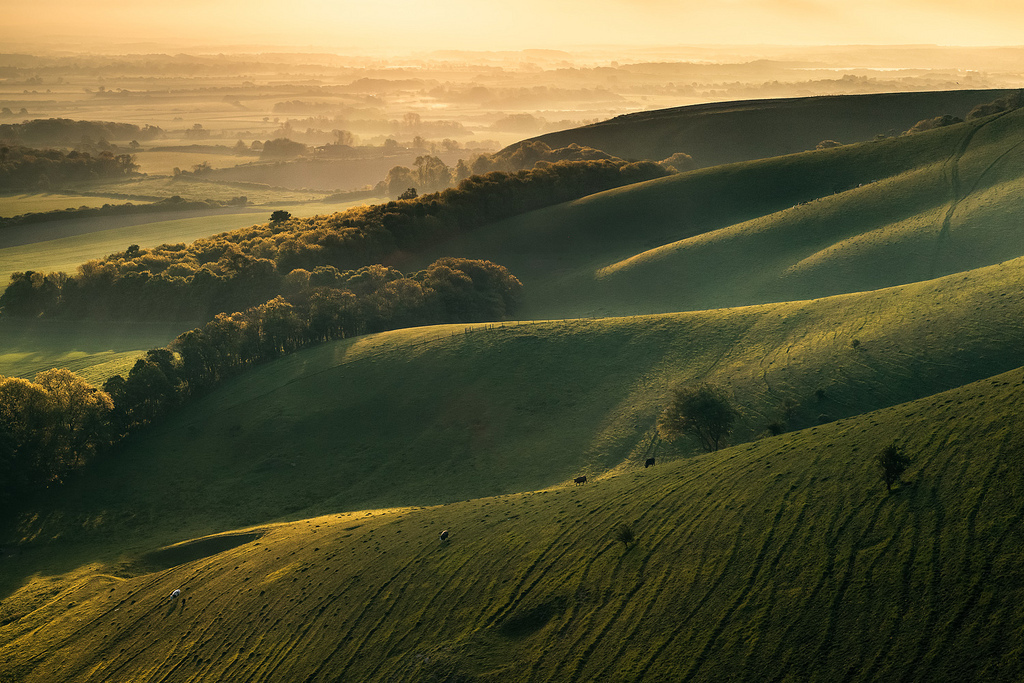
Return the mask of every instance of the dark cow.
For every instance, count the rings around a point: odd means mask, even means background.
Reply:
[[[445,542],[447,542],[449,538],[449,531],[447,530],[443,530],[440,534],[440,541]]]
[[[645,468],[655,465],[655,459],[656,458],[652,457],[651,458],[647,458],[645,462]]]
[[[574,479],[574,483],[577,485],[586,484],[587,482],[587,478],[584,474],[584,476],[581,476]]]

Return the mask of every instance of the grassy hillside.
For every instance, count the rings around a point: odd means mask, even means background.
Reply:
[[[720,681],[1018,680],[1024,673],[1024,578],[1019,561],[1024,544],[1019,496],[1024,477],[1016,456],[1024,446],[1024,426],[1018,406],[1024,398],[1024,371],[1018,371],[879,412],[647,469],[633,467],[591,483],[430,507],[332,515],[207,538],[151,553],[134,567],[151,571],[127,580],[93,566],[55,582],[42,577],[4,604],[0,680],[77,680],[448,680],[471,681],[647,680]],[[887,496],[871,457],[895,439],[915,458],[904,484]],[[632,524],[638,541],[627,550],[610,533],[620,523]],[[451,531],[447,545],[437,540],[440,529]]]
[[[110,375],[127,373],[139,358],[149,349],[162,347],[181,333],[192,328],[188,323],[114,323],[107,321],[30,320],[13,322],[7,320],[0,328],[0,376],[32,378],[39,372],[56,367],[64,367],[76,372],[95,386],[100,386]]]
[[[678,458],[697,452],[693,443],[674,447],[654,442],[654,423],[674,384],[712,381],[727,390],[742,413],[733,444],[765,435],[768,424],[780,421],[793,430],[925,396],[1018,366],[1024,344],[1024,302],[1016,295],[1024,285],[1024,259],[961,275],[880,291],[811,301],[644,317],[544,322],[501,326],[446,326],[401,330],[312,348],[246,373],[193,403],[53,495],[37,499],[7,538],[39,555],[42,565],[54,560],[50,552],[72,557],[64,543],[80,544],[95,559],[279,518],[400,505],[427,505],[540,488],[582,474],[594,475],[647,457]]]
[[[1024,253],[1017,234],[1024,219],[1024,206],[1017,199],[1024,190],[1024,110],[915,135],[702,170],[621,188],[498,223],[448,244],[423,260],[445,254],[491,259],[506,265],[525,284],[524,314],[531,317],[601,316],[691,310],[811,298],[907,283],[1016,258]]]
[[[1022,530],[1024,357],[1024,249],[1018,235],[1024,218],[1024,112],[1014,112],[916,135],[707,169],[606,192],[493,225],[446,245],[444,253],[500,261],[527,284],[527,314],[547,321],[412,328],[321,345],[251,370],[194,401],[58,490],[34,499],[0,535],[0,681],[94,680],[503,681],[854,681],[1017,680],[1024,678],[1024,534]],[[674,386],[705,381],[722,386],[741,414],[729,448],[713,454],[658,441],[653,427]],[[915,459],[903,483],[888,495],[872,458],[895,440]],[[613,537],[618,524],[631,524],[638,542],[627,548]],[[790,431],[769,437],[772,422]]]
[[[977,104],[990,102],[1014,91],[1000,90],[961,90],[957,91],[914,92],[740,101],[704,104],[623,115],[597,124],[544,135],[537,138],[555,148],[574,143],[594,147],[623,158],[662,160],[677,152],[686,152],[702,167],[789,154],[812,149],[823,139],[849,143],[871,140],[880,135],[896,135],[911,128],[918,121],[946,114],[963,117]]]

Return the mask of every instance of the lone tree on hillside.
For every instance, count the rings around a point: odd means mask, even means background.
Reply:
[[[906,455],[902,447],[894,442],[884,449],[882,453],[876,456],[876,462],[882,472],[882,477],[888,492],[891,492],[893,484],[898,483],[902,475],[907,469],[912,461],[911,457]]]
[[[630,546],[636,542],[636,537],[632,525],[627,523],[623,523],[614,528],[614,534],[615,540],[622,543],[628,551]]]
[[[276,210],[271,214],[270,221],[276,223],[288,221],[291,217],[290,211],[282,210]]]
[[[730,432],[738,414],[722,391],[709,384],[701,384],[695,387],[683,387],[675,390],[672,401],[659,417],[657,428],[659,434],[664,440],[673,441],[684,435],[694,436],[699,440],[705,451],[710,452],[718,450],[723,440]]]

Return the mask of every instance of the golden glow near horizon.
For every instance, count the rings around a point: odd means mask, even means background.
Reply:
[[[499,2],[483,0],[378,0],[358,2],[343,0],[296,0],[263,4],[240,0],[154,2],[142,0],[36,0],[30,3],[5,0],[4,32],[12,43],[40,43],[51,49],[86,44],[240,45],[320,46],[335,51],[371,49],[394,52],[419,50],[555,48],[594,45],[768,44],[772,45],[889,44],[990,45],[1024,45],[1019,30],[1024,24],[1024,4],[1016,0],[982,0],[971,3],[949,0],[861,0],[852,3],[827,0],[530,0]]]

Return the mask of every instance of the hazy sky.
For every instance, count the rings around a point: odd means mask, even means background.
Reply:
[[[1020,0],[869,0],[561,0],[362,0],[156,0],[0,0],[3,32],[11,41],[42,41],[56,49],[65,41],[128,43],[156,42],[175,44],[253,44],[330,47],[336,50],[382,48],[391,51],[434,49],[495,49],[552,48],[600,44],[646,45],[721,44],[879,44],[1024,45],[1024,3]]]

